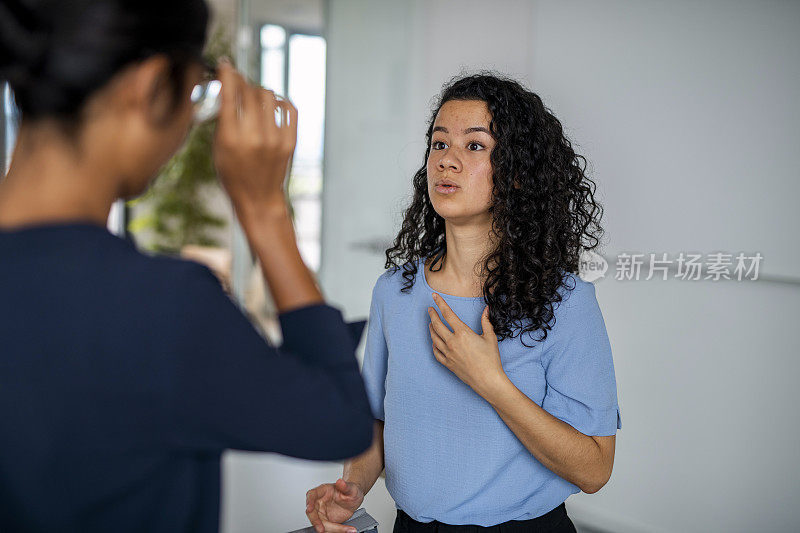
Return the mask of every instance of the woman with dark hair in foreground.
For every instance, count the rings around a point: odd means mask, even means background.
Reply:
[[[117,532],[218,531],[221,457],[223,449],[270,451],[307,459],[331,460],[352,457],[367,449],[372,439],[372,415],[354,353],[360,330],[345,323],[339,310],[326,304],[298,252],[282,184],[296,138],[297,112],[289,103],[249,83],[226,62],[219,67],[223,98],[213,146],[216,168],[273,294],[283,333],[282,347],[270,346],[226,295],[207,267],[174,258],[146,256],[105,229],[112,202],[140,195],[170,156],[182,145],[193,119],[191,88],[205,76],[202,58],[208,15],[205,1],[1,0],[0,5],[0,78],[9,81],[23,117],[10,169],[0,189],[0,531]],[[276,110],[285,118],[276,125]]]
[[[616,430],[622,427],[610,344],[593,285],[577,277],[580,252],[599,246],[601,208],[594,199],[594,182],[585,175],[585,160],[574,151],[559,122],[536,95],[516,82],[489,73],[455,78],[444,89],[427,128],[425,162],[413,178],[414,195],[393,246],[386,251],[388,270],[379,277],[373,291],[363,373],[376,421],[375,441],[368,452],[344,464],[343,478],[308,491],[306,513],[318,532],[346,532],[342,522],[350,517],[385,467],[387,488],[398,509],[393,532],[575,532],[563,502],[571,493],[596,493],[612,476]]]

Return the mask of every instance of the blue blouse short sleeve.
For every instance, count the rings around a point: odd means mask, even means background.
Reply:
[[[362,372],[362,376],[374,417],[381,420],[385,420],[384,408],[385,388],[388,360],[388,349],[381,317],[383,289],[383,275],[376,282],[373,288],[367,329],[367,333]]]
[[[610,343],[593,284],[575,276],[575,289],[566,290],[562,301],[554,305],[555,323],[543,345],[542,365],[545,371],[546,391],[541,407],[554,416],[566,422],[585,435],[615,435],[617,429],[621,429],[621,411],[618,404],[616,381]]]

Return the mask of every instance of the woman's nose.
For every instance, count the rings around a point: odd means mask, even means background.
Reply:
[[[444,153],[443,153],[438,163],[438,169],[441,171],[447,170],[449,169],[458,172],[461,168],[460,162],[457,157],[455,157],[449,149]]]

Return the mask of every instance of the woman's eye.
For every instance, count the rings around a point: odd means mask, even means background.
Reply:
[[[472,142],[467,145],[468,149],[472,151],[476,151],[480,150],[484,148],[483,145],[480,144],[476,142]]]
[[[434,150],[439,150],[444,149],[445,143],[441,141],[436,141],[432,142],[431,147]]]

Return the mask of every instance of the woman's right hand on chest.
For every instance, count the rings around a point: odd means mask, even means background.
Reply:
[[[364,499],[364,495],[361,489],[356,483],[346,482],[340,478],[334,483],[322,484],[306,493],[306,514],[309,520],[318,533],[353,533],[357,531],[354,527],[341,525],[344,521],[348,520],[361,505]]]
[[[233,203],[234,208],[240,217],[255,214],[271,205],[285,203],[285,178],[296,143],[297,133],[297,110],[288,100],[276,99],[274,93],[256,85],[251,85],[228,61],[221,61],[218,68],[219,77],[222,83],[221,104],[213,145],[213,158],[220,181]],[[284,118],[276,124],[276,113]]]

